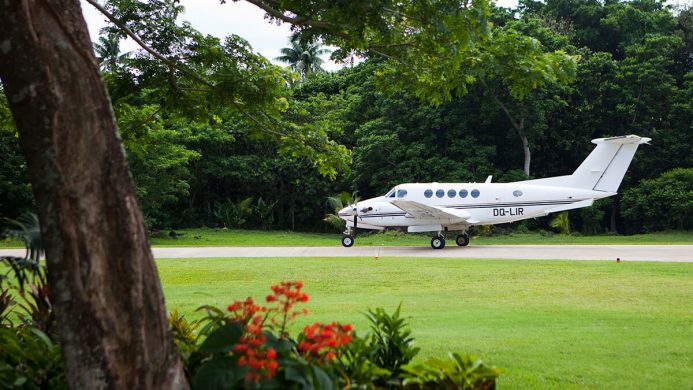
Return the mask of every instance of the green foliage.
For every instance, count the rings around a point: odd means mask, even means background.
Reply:
[[[419,389],[439,388],[470,389],[495,389],[495,381],[501,371],[494,367],[488,366],[479,359],[471,356],[462,356],[456,353],[451,353],[448,360],[430,359],[423,363],[412,364],[404,367],[405,373],[403,382],[404,388]]]
[[[221,222],[225,228],[237,228],[242,226],[246,222],[246,218],[253,213],[252,198],[247,198],[237,203],[233,203],[229,198],[223,203],[215,203],[214,214]]]
[[[343,231],[346,225],[346,221],[339,217],[338,212],[348,205],[353,204],[355,200],[354,195],[348,192],[344,191],[335,196],[327,197],[327,208],[332,211],[324,216],[326,217],[322,220],[339,231]]]
[[[68,389],[60,347],[55,343],[43,332],[36,328],[19,326],[21,327],[0,327],[0,385],[6,389]]]
[[[553,228],[558,230],[562,235],[570,235],[570,221],[568,211],[557,214],[552,220],[549,225]]]
[[[4,90],[0,84],[0,217],[14,218],[31,209],[33,204],[33,196],[28,179],[26,163],[19,147],[18,136],[7,102]]]
[[[317,72],[325,72],[322,68],[323,60],[319,57],[330,52],[328,49],[323,49],[319,43],[303,41],[296,35],[293,35],[290,40],[291,47],[279,49],[283,55],[274,59],[278,61],[289,64],[291,69],[299,74],[302,82],[308,75]]]
[[[43,250],[38,220],[35,214],[26,214],[16,220],[10,220],[13,229],[10,233],[24,241],[26,250],[25,257],[0,257],[0,263],[7,266],[4,274],[0,275],[0,387],[10,389],[67,389],[67,382],[62,361],[61,349],[57,343],[57,329],[50,299],[45,266],[39,263]],[[13,322],[13,318],[20,319],[17,323]]]
[[[643,180],[637,187],[629,189],[624,193],[621,203],[621,209],[630,231],[655,231],[675,227],[679,229],[691,229],[693,225],[693,168],[678,168],[662,174],[655,179]]]
[[[373,364],[390,372],[392,377],[398,377],[403,371],[402,367],[410,362],[421,349],[413,346],[414,341],[405,318],[400,316],[401,303],[391,315],[381,308],[376,308],[374,311],[369,309],[366,316],[370,323],[371,335],[370,346],[373,351]]]
[[[269,203],[265,201],[260,197],[257,201],[253,208],[253,210],[260,222],[261,227],[266,230],[270,229],[270,228],[274,222],[274,208],[277,203],[277,201]]]
[[[294,339],[289,334],[287,324],[302,312],[293,307],[308,300],[308,296],[301,292],[302,282],[284,282],[271,287],[273,292],[267,298],[267,306],[258,305],[250,298],[230,304],[226,312],[213,306],[204,306],[198,309],[207,313],[201,320],[190,323],[176,311],[171,313],[170,318],[177,345],[182,356],[186,372],[194,388],[203,389],[238,388],[293,388],[316,389],[357,388],[421,388],[425,386],[460,386],[464,388],[484,389],[494,384],[498,371],[483,364],[480,360],[455,354],[453,362],[431,360],[425,364],[407,366],[420,349],[412,347],[413,340],[405,320],[400,315],[400,305],[391,316],[381,308],[370,310],[366,316],[371,323],[371,334],[359,338],[349,325],[316,323],[308,326]]]
[[[261,57],[240,37],[215,38],[200,33],[186,23],[175,22],[182,10],[177,2],[110,0],[104,4],[149,45],[181,66],[166,64],[141,51],[122,58],[116,50],[123,33],[109,26],[98,44],[109,59],[105,77],[148,226],[157,229],[220,225],[215,206],[252,197],[274,205],[270,224],[251,214],[242,226],[320,231],[333,228],[322,221],[330,211],[321,200],[334,194],[359,190],[364,198],[375,196],[402,182],[482,181],[489,174],[497,181],[523,180],[523,147],[515,132],[523,131],[531,153],[532,177],[563,175],[574,170],[591,150],[591,138],[633,133],[653,138],[653,146],[638,153],[624,180],[621,193],[676,167],[692,167],[693,94],[691,9],[685,7],[675,12],[663,1],[616,1],[552,0],[522,3],[514,10],[500,9],[483,1],[461,2],[456,0],[387,2],[256,2],[279,12],[268,16],[301,15],[305,23],[295,26],[297,43],[318,42],[339,46],[333,57],[347,60],[355,54],[366,58],[362,64],[335,72],[316,73],[291,89],[286,83],[297,76]],[[32,207],[33,199],[8,102],[2,95],[0,107],[0,216],[14,218]],[[585,233],[608,231],[612,209],[592,208],[573,214],[575,228]],[[619,202],[614,205],[615,227],[625,226]],[[548,221],[528,226],[547,228]],[[336,225],[343,221],[327,216]]]

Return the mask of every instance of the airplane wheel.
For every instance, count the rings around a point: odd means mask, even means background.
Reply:
[[[456,242],[458,246],[466,246],[468,245],[470,240],[468,235],[466,234],[461,234],[456,237]]]
[[[345,247],[349,247],[353,246],[354,242],[354,238],[352,236],[344,234],[342,238],[342,245]]]
[[[431,241],[431,245],[433,249],[443,249],[445,246],[445,241],[444,237],[440,236],[435,236],[437,237],[433,237]]]

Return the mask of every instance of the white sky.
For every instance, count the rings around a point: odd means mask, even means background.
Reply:
[[[290,27],[286,24],[278,25],[270,24],[264,17],[264,12],[255,6],[244,1],[237,2],[229,1],[222,6],[218,0],[181,0],[181,4],[185,7],[185,12],[179,19],[191,22],[194,28],[203,33],[213,35],[222,38],[232,34],[236,34],[247,40],[256,52],[258,52],[270,60],[281,55],[279,49],[289,46]],[[97,41],[100,29],[106,25],[106,18],[89,4],[81,0],[83,12],[89,28],[92,41]],[[126,41],[121,44],[121,50],[125,52],[134,50],[139,47],[132,41]],[[497,4],[506,7],[511,7],[517,5],[517,0],[497,0]],[[329,55],[324,58],[326,62],[324,68],[330,70],[340,69],[342,65],[326,61]]]

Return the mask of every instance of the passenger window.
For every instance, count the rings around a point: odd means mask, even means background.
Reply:
[[[456,191],[453,189],[452,189],[447,192],[449,198],[454,198],[456,195]]]
[[[468,195],[468,191],[465,189],[459,191],[459,196],[462,198],[466,198]]]
[[[513,193],[513,196],[518,197],[522,196],[523,194],[523,192],[519,190],[515,190]]]
[[[427,189],[424,193],[425,197],[427,198],[431,198],[433,194],[433,191],[431,189]]]
[[[481,192],[477,189],[475,189],[471,191],[471,195],[474,199],[475,198],[479,197],[480,193]]]
[[[436,195],[438,198],[442,198],[445,194],[444,190],[440,189],[436,191]]]
[[[402,198],[406,197],[407,193],[407,190],[401,189],[397,191],[397,198]]]

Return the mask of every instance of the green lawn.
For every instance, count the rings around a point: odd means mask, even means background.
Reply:
[[[157,262],[169,308],[177,307],[192,317],[195,308],[203,304],[225,305],[234,300],[250,296],[261,299],[269,292],[269,285],[282,280],[304,280],[310,299],[306,306],[312,311],[297,327],[307,322],[336,320],[353,323],[358,331],[368,328],[362,313],[369,307],[382,306],[391,311],[402,301],[404,314],[410,316],[412,328],[423,357],[444,356],[448,350],[475,354],[503,369],[498,388],[525,389],[538,388],[673,389],[690,388],[693,375],[693,263],[641,263],[435,259],[391,258],[262,259],[164,259]]]
[[[152,246],[321,246],[340,246],[341,233],[310,233],[283,231],[235,230],[205,228],[197,229],[184,229],[176,231],[180,236],[176,239],[168,237],[168,231],[163,232],[159,237],[151,238]],[[472,237],[471,245],[508,245],[531,244],[693,244],[693,231],[675,231],[627,236],[614,235],[580,236],[542,235],[538,233],[516,234],[488,237]],[[356,245],[375,246],[385,245],[404,246],[412,246],[429,245],[430,234],[405,234],[391,231],[384,233],[364,233],[357,236]],[[0,240],[0,248],[14,248],[23,246],[19,240]],[[449,233],[449,239],[454,240],[455,233]]]
[[[151,239],[153,246],[340,246],[341,233],[308,233],[281,231],[234,230],[216,229],[185,229],[177,232],[183,235],[178,239],[167,238],[155,238]],[[523,234],[515,234],[491,237],[473,237],[471,245],[534,244],[693,244],[693,231],[687,232],[667,232],[628,236],[607,235],[593,236],[563,236],[557,235],[543,236],[537,233]],[[385,233],[368,233],[357,236],[356,245],[376,246],[383,245],[427,245],[430,240],[430,236],[426,234],[405,234],[393,232]],[[450,238],[454,240],[454,234],[450,233]]]

